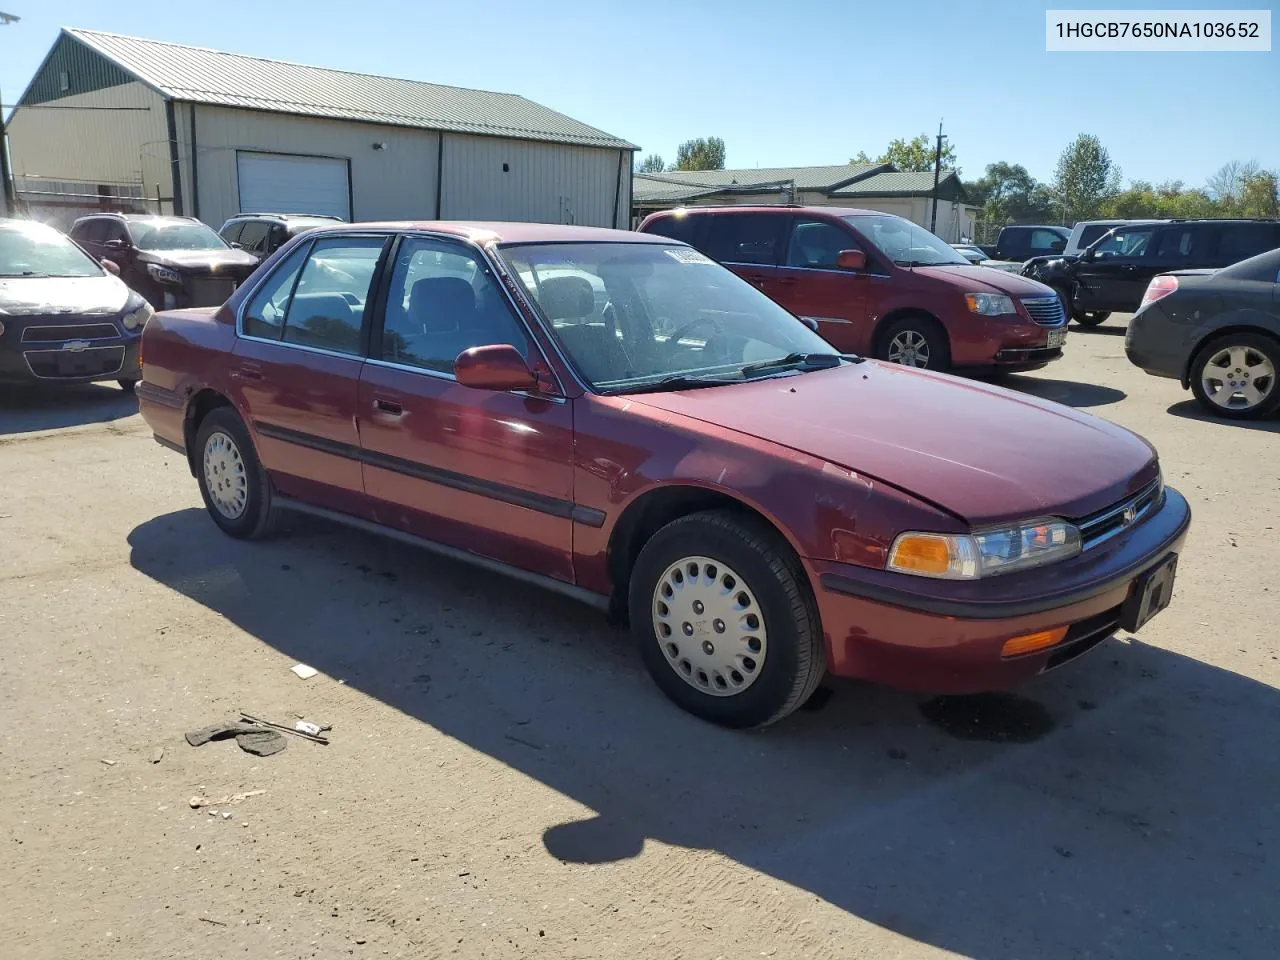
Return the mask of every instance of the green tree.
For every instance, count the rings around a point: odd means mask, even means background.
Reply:
[[[873,160],[865,151],[860,151],[857,155],[853,157],[849,161],[851,165],[875,165],[877,161]]]
[[[1278,197],[1278,179],[1276,173],[1268,171],[1259,171],[1244,179],[1239,204],[1241,214],[1250,217],[1263,217],[1272,218],[1280,216],[1280,197]]]
[[[665,166],[662,156],[655,154],[649,154],[639,163],[636,169],[640,173],[660,173],[665,170]]]
[[[969,201],[982,207],[981,220],[989,229],[1012,223],[1053,221],[1060,218],[1060,203],[1055,213],[1055,202],[1051,190],[1036,181],[1023,165],[999,162],[987,165],[983,178],[964,184]]]
[[[672,169],[678,171],[720,170],[725,168],[725,145],[723,140],[717,136],[686,141],[679,146],[676,161]]]
[[[1092,219],[1096,217],[1105,201],[1119,191],[1120,171],[1111,158],[1109,153],[1096,136],[1082,133],[1065,149],[1058,160],[1053,187],[1054,193],[1062,208],[1064,221]]]
[[[884,152],[873,161],[864,150],[850,159],[850,163],[861,165],[890,163],[898,170],[905,172],[922,172],[934,170],[936,142],[934,138],[925,132],[909,140],[902,138],[893,139]],[[944,170],[956,170],[955,164],[956,160],[954,149],[950,144],[944,142],[941,157],[941,165]]]
[[[1252,160],[1248,161],[1233,160],[1227,162],[1212,175],[1206,184],[1206,193],[1225,210],[1231,210],[1240,202],[1247,182],[1260,172],[1258,163]]]

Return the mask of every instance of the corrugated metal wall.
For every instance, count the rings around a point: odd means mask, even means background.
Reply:
[[[607,226],[628,222],[629,200],[625,191],[620,197],[619,150],[547,144],[518,140],[445,134],[443,157],[442,216],[448,219],[491,219]],[[629,162],[623,162],[629,180]]]
[[[280,114],[195,105],[195,163],[190,162],[192,105],[179,103],[176,108],[183,145],[184,196],[191,198],[190,182],[193,165],[199,189],[199,217],[216,226],[240,211],[236,159],[237,150],[343,158],[350,161],[354,220],[434,219],[436,208],[438,133],[378,125],[287,116]],[[373,143],[384,143],[386,148],[374,150]],[[195,212],[189,198],[186,212]]]
[[[171,196],[169,140],[164,101],[159,95],[141,83],[133,82],[68,96],[17,109],[7,125],[14,176],[107,184],[140,183],[148,196],[154,196],[157,183],[163,197]]]

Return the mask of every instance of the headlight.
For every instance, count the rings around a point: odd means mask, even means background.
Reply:
[[[994,316],[1012,314],[1016,313],[1013,300],[1005,295],[982,293],[970,293],[965,295],[965,300],[969,310],[975,314]]]
[[[896,572],[941,579],[976,579],[1036,567],[1066,559],[1081,550],[1080,532],[1071,524],[1057,519],[1043,519],[1001,528],[991,528],[964,535],[912,532],[899,534],[891,548],[886,568]]]
[[[131,331],[142,329],[150,318],[155,314],[149,303],[143,301],[141,305],[125,314],[122,319],[122,323],[126,330]]]
[[[178,272],[161,265],[148,263],[147,268],[148,272],[157,282],[177,285],[182,283],[182,279]]]

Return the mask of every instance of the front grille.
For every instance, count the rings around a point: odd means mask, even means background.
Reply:
[[[194,277],[187,280],[188,302],[191,307],[222,306],[230,297],[236,288],[236,283],[233,279],[220,277]]]
[[[1021,301],[1029,316],[1038,324],[1048,326],[1060,325],[1066,321],[1065,313],[1061,301],[1057,296],[1052,297],[1032,298],[1025,298]]]
[[[1158,505],[1163,495],[1163,482],[1158,478],[1150,483],[1140,492],[1081,520],[1077,524],[1081,537],[1082,549],[1087,550],[1102,543],[1139,522]]]
[[[121,336],[115,325],[110,323],[37,326],[29,326],[24,329],[21,342],[35,342],[42,343],[81,340],[115,339]]]
[[[82,379],[92,377],[105,377],[119,372],[122,368],[125,354],[125,346],[113,346],[87,349],[78,351],[56,350],[31,350],[24,352],[23,356],[33,375],[42,379]]]

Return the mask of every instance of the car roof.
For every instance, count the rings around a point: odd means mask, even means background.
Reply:
[[[273,219],[285,221],[296,220],[317,220],[335,223],[345,223],[341,218],[329,215],[315,214],[281,213],[269,212],[246,212],[229,217],[227,222],[254,219]]]
[[[380,221],[376,222],[338,223],[308,232],[308,236],[330,232],[345,232],[364,230],[443,233],[453,235],[479,243],[611,242],[652,243],[674,243],[670,238],[615,229],[540,223],[483,221]]]
[[[683,216],[695,213],[699,215],[726,213],[749,213],[788,214],[803,213],[811,215],[825,215],[837,217],[857,215],[899,216],[883,211],[837,206],[780,204],[770,205],[745,205],[723,204],[680,208],[657,212],[655,216],[662,215]]]
[[[168,221],[199,222],[198,218],[186,216],[138,213],[127,213],[106,211],[80,216],[75,222],[79,222],[94,219],[108,218],[133,222],[164,220]]]

